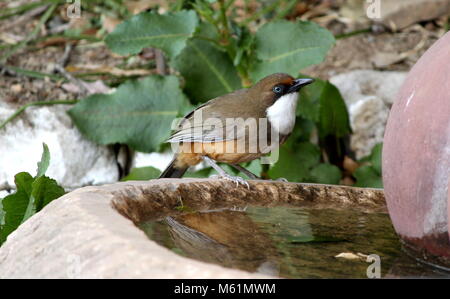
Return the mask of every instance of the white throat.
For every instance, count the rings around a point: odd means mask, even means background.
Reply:
[[[298,99],[298,92],[294,92],[282,96],[271,106],[266,110],[267,116],[270,122],[272,127],[279,133],[283,135],[287,135],[291,133],[295,125],[296,115],[296,110]]]

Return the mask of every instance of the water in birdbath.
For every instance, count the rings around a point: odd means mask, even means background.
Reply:
[[[190,258],[231,268],[288,278],[352,278],[385,277],[450,277],[450,273],[444,273],[421,264],[408,256],[402,251],[400,242],[393,229],[388,215],[383,213],[365,213],[352,210],[310,209],[295,207],[271,207],[249,206],[245,210],[236,208],[216,210],[204,212],[186,211],[181,215],[150,221],[140,224],[141,229],[153,240],[163,246],[179,254]]]

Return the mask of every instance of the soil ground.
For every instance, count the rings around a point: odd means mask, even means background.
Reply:
[[[120,21],[103,13],[83,12],[81,18],[68,20],[64,15],[66,7],[61,5],[45,25],[43,25],[37,36],[21,49],[15,51],[6,61],[0,69],[0,101],[20,105],[34,101],[77,99],[80,95],[80,90],[75,86],[68,85],[61,75],[55,73],[55,66],[64,58],[65,48],[70,43],[73,47],[65,61],[65,70],[71,74],[88,82],[101,80],[110,86],[116,86],[127,77],[144,75],[154,71],[154,56],[151,49],[132,59],[116,55],[107,49],[101,40],[105,32],[110,30]],[[448,16],[426,22],[415,24],[399,32],[389,32],[379,26],[374,26],[370,20],[358,17],[353,20],[342,15],[348,15],[348,8],[345,1],[315,1],[311,0],[297,5],[287,17],[291,19],[298,17],[314,21],[327,28],[337,36],[368,28],[368,32],[361,33],[338,39],[335,46],[329,53],[325,61],[301,72],[312,76],[327,79],[334,75],[356,69],[394,70],[408,71],[420,57],[445,31],[444,26]],[[4,56],[11,48],[11,44],[18,43],[30,36],[45,11],[45,7],[41,7],[0,20],[0,57]],[[19,0],[11,2],[0,2],[0,11],[4,8],[16,7],[32,2],[31,0]],[[71,38],[62,36],[62,32],[67,29],[79,32],[90,39]],[[152,1],[138,1],[145,9]],[[94,19],[102,20],[100,25],[91,25]],[[26,74],[22,70],[40,72],[34,75]],[[255,2],[254,8],[261,7],[261,3]],[[236,1],[236,5],[242,5],[241,1]],[[20,71],[13,71],[15,66]],[[43,76],[36,79],[36,75]]]

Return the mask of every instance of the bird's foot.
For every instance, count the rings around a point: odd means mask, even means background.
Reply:
[[[283,178],[279,178],[273,181],[280,182],[289,182],[287,179]]]
[[[244,212],[246,211],[248,206],[241,207],[235,206],[234,206],[228,210],[233,211],[240,212]]]
[[[275,181],[284,182],[290,182],[285,178],[279,178]]]
[[[244,179],[238,176],[233,176],[225,173],[214,177],[221,179],[223,179],[236,183],[236,186],[240,186],[238,185],[241,184],[245,186],[249,189],[250,189],[249,183]]]

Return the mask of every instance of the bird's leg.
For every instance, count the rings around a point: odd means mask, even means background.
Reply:
[[[247,169],[239,165],[235,164],[229,164],[237,170],[243,173],[249,177],[251,179],[257,179],[261,180],[263,179],[259,177]],[[274,181],[287,182],[288,182],[288,180],[284,178],[279,178]]]
[[[232,167],[248,176],[251,179],[262,179],[250,171],[243,167],[237,164],[230,164]]]
[[[249,188],[249,184],[242,178],[238,176],[234,176],[230,175],[223,169],[213,160],[207,156],[203,156],[204,161],[217,171],[220,177],[231,181],[236,183],[236,185],[242,184],[243,185],[247,186],[247,188]]]

